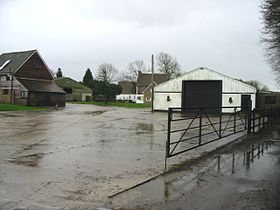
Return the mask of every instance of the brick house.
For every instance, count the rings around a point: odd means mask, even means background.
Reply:
[[[61,89],[54,83],[54,79],[53,75],[47,65],[42,58],[37,50],[32,50],[28,51],[14,52],[8,53],[4,53],[0,55],[0,103],[11,103],[24,105],[39,106],[65,106],[65,92]]]
[[[154,73],[153,78],[153,83],[152,80],[152,74],[150,73],[143,73],[139,71],[138,76],[138,78],[136,84],[136,96],[137,98],[136,103],[149,103],[151,102],[152,88],[158,85],[167,81],[168,81],[168,76],[169,75],[165,74]]]

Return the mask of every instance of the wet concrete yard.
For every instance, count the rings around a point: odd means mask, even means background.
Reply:
[[[139,110],[115,108],[108,108],[86,105],[69,105],[64,110],[37,112],[1,112],[0,126],[0,209],[27,208],[31,209],[48,208],[92,208],[100,205],[109,195],[143,181],[162,172],[163,165],[166,117],[164,113],[151,114],[148,110]]]
[[[93,209],[97,207],[104,206],[110,196],[115,194],[158,175],[164,171],[164,163],[167,122],[167,113],[152,113],[148,110],[140,109],[130,109],[68,104],[63,110],[42,111],[0,112],[0,209]],[[169,165],[190,158],[198,157],[206,151],[210,151],[235,139],[237,135],[205,146],[168,160]],[[166,193],[172,197],[178,195],[167,189],[165,185],[160,184],[155,187],[149,187],[150,196],[159,201],[164,198]],[[186,179],[196,175],[192,173],[185,175]],[[157,194],[158,189],[162,189],[161,194]],[[123,200],[133,200],[133,196]],[[116,203],[112,201],[116,206],[124,202]]]
[[[107,203],[107,207],[115,209],[207,209],[211,210],[222,209],[228,209],[232,210],[237,209],[261,209],[280,209],[280,203],[279,199],[280,193],[280,129],[274,129],[261,134],[253,135],[248,138],[244,138],[224,147],[213,153],[195,160],[185,165],[182,170],[178,170],[168,173],[142,185],[112,197]]]

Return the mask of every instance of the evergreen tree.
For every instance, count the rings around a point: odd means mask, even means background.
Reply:
[[[93,78],[92,73],[90,69],[91,68],[87,68],[87,69],[83,78],[83,81],[82,81],[85,86],[92,88],[93,86]]]
[[[122,89],[120,85],[114,84],[113,84],[106,82],[98,80],[94,80],[93,83],[93,91],[94,97],[96,101],[102,101],[104,102],[115,101],[115,97],[122,92]]]
[[[62,68],[58,68],[58,72],[57,70],[56,75],[57,78],[62,77],[63,77],[63,75],[61,69]]]

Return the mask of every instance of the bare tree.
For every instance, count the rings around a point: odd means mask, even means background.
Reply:
[[[263,0],[261,6],[261,12],[263,16],[263,24],[264,24],[262,32],[262,41],[265,45],[266,55],[272,67],[272,69],[275,74],[276,80],[279,85],[280,83],[280,5],[279,0]]]
[[[254,80],[249,80],[251,81],[242,81],[245,83],[250,85],[254,87],[258,90],[265,91],[269,91],[269,89],[267,85],[265,85],[258,81]]]
[[[176,59],[167,53],[162,52],[158,54],[156,58],[157,62],[158,70],[160,72],[167,74],[169,78],[170,79],[178,77],[181,73],[180,72],[180,66]]]
[[[144,60],[137,60],[128,64],[127,69],[124,73],[122,77],[123,79],[131,81],[135,81],[136,82],[137,80],[139,71],[143,72],[147,72],[147,69],[143,61]]]
[[[97,80],[105,82],[111,83],[116,81],[118,77],[118,71],[112,64],[104,63],[102,64],[100,64],[97,71]]]

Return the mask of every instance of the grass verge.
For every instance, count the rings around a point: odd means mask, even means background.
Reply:
[[[151,106],[151,104],[138,104],[134,103],[118,102],[99,102],[92,101],[88,102],[71,102],[69,103],[80,104],[86,104],[102,106],[109,106],[116,107],[133,108],[150,108]]]
[[[0,111],[12,111],[27,110],[48,110],[45,108],[36,107],[28,106],[21,105],[9,104],[4,104],[0,103]]]

